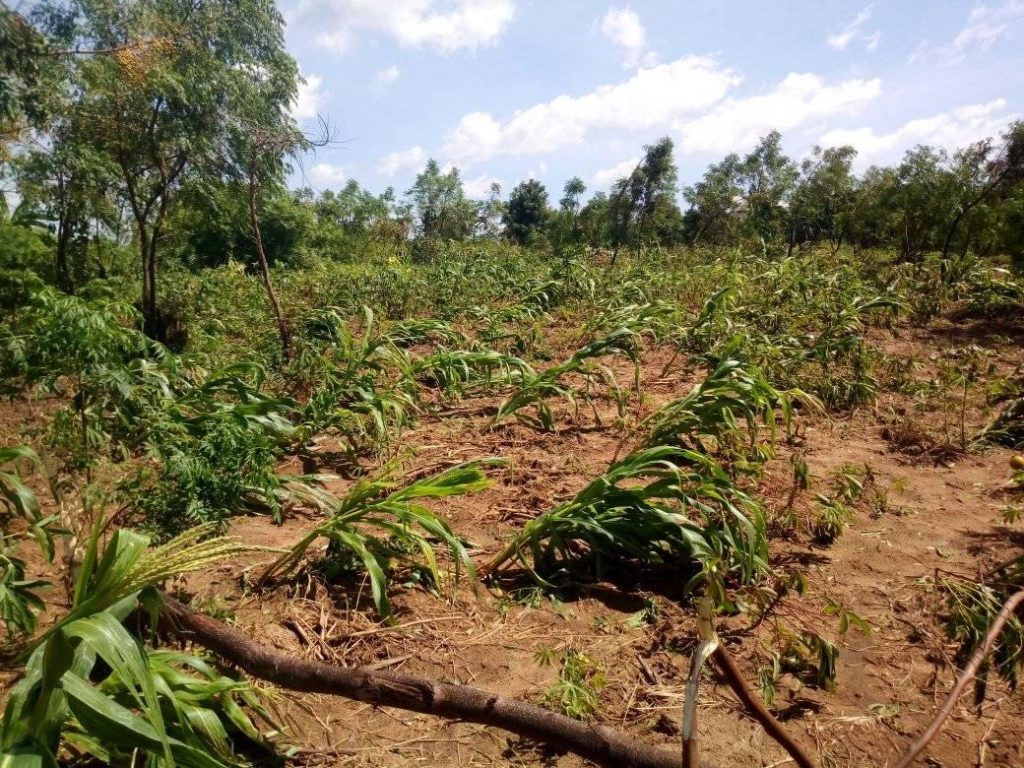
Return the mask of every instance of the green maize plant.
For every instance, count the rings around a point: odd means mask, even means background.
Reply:
[[[310,313],[303,322],[305,336],[291,376],[295,384],[310,390],[297,418],[298,425],[294,445],[298,450],[311,451],[308,443],[320,433],[332,432],[346,439],[350,456],[354,459],[361,450],[386,446],[392,437],[410,421],[417,408],[413,392],[401,382],[393,386],[383,383],[390,368],[402,369],[404,358],[396,343],[415,338],[417,334],[433,333],[446,326],[400,326],[394,338],[374,334],[374,313],[364,307],[364,334],[358,339],[348,330],[340,309],[329,308]]]
[[[568,574],[581,560],[618,563],[637,562],[647,566],[675,567],[697,565],[697,572],[688,586],[706,585],[723,603],[727,578],[749,584],[767,570],[767,545],[763,509],[736,486],[718,464],[707,456],[673,446],[659,446],[638,451],[619,461],[570,500],[528,522],[481,571],[482,577],[495,574],[518,560],[544,583]]]
[[[37,627],[37,614],[46,607],[37,592],[51,585],[43,580],[26,579],[26,564],[17,554],[18,545],[26,538],[31,538],[40,548],[48,562],[53,562],[55,538],[64,533],[57,527],[58,515],[43,516],[36,494],[22,480],[17,470],[19,464],[28,464],[35,470],[41,466],[38,456],[30,449],[24,446],[0,448],[0,616],[9,637],[32,634]],[[9,533],[12,518],[21,518],[27,527],[19,534]]]
[[[946,600],[946,633],[960,645],[958,657],[963,662],[981,645],[1003,604],[1010,596],[1024,587],[1024,558],[1019,558],[1001,566],[988,577],[992,583],[976,582],[960,578],[943,577],[938,584]],[[994,645],[991,667],[1015,689],[1018,685],[1021,671],[1024,667],[1024,621],[1017,615],[1010,618]],[[987,675],[983,673],[976,683],[976,699],[980,702],[984,698]]]
[[[101,524],[92,533],[75,585],[71,610],[43,635],[26,661],[23,676],[10,692],[0,728],[0,762],[11,765],[55,765],[65,750],[115,764],[137,755],[157,765],[220,768],[245,762],[230,746],[235,735],[250,738],[255,730],[240,704],[257,703],[254,691],[230,679],[222,680],[212,667],[178,654],[155,656],[121,624],[140,602],[154,609],[160,601],[154,587],[177,576],[204,568],[247,549],[227,539],[209,539],[210,527],[200,527],[158,548],[150,549],[148,539],[127,529],[116,530],[102,553],[99,546]],[[200,674],[189,680],[182,666]]]
[[[491,424],[492,428],[513,414],[526,423],[546,431],[554,431],[556,420],[547,399],[558,397],[567,400],[579,409],[575,398],[581,393],[590,402],[589,388],[595,384],[607,384],[618,404],[620,416],[624,413],[625,398],[611,369],[593,361],[598,357],[616,354],[626,356],[634,365],[634,387],[639,388],[639,337],[635,332],[625,328],[621,328],[580,348],[566,361],[532,377],[528,377],[520,387],[501,403]],[[588,389],[580,393],[561,380],[569,374],[577,374],[583,377]],[[536,418],[523,414],[523,410],[532,406],[537,410]],[[595,408],[594,417],[599,418]]]
[[[668,302],[656,301],[657,302],[632,303],[621,306],[614,306],[596,314],[584,324],[581,336],[587,338],[616,329],[625,328],[639,335],[648,337],[655,341],[666,335],[678,311],[676,307]]]
[[[388,343],[397,347],[405,348],[421,344],[432,343],[455,345],[465,344],[468,340],[465,334],[455,328],[448,322],[434,318],[416,318],[394,324],[384,336]]]
[[[249,762],[244,753],[272,756],[276,750],[270,739],[281,729],[266,707],[265,700],[268,694],[218,668],[211,660],[190,654],[167,650],[145,648],[145,659],[156,690],[164,725],[174,756],[176,744],[191,744],[207,752],[214,764],[236,766]],[[71,752],[108,764],[117,763],[130,758],[130,741],[121,734],[95,732],[76,718],[69,721],[63,733],[63,741]],[[137,680],[122,678],[117,671],[113,671],[96,685],[96,691],[129,712],[136,706]],[[187,766],[188,758],[178,760]]]
[[[729,453],[738,453],[742,447],[749,454],[755,452],[760,429],[766,425],[773,441],[779,415],[787,431],[792,423],[794,401],[798,399],[805,404],[820,408],[815,399],[798,390],[780,391],[774,388],[758,369],[746,366],[735,360],[726,360],[721,363],[684,398],[670,402],[642,421],[635,429],[646,433],[642,445],[677,445],[702,453],[709,453],[716,449]]]
[[[258,581],[262,583],[287,577],[295,571],[310,548],[318,539],[328,541],[327,554],[335,558],[348,556],[360,563],[369,577],[374,603],[383,617],[391,619],[392,609],[388,594],[388,574],[392,560],[413,561],[412,553],[418,552],[434,584],[443,584],[434,542],[442,543],[454,561],[456,582],[463,567],[475,581],[475,570],[462,542],[445,520],[417,501],[421,499],[439,498],[476,492],[490,486],[482,468],[498,462],[489,461],[463,464],[394,490],[394,483],[386,479],[369,479],[361,481],[341,500],[321,489],[308,486],[297,488],[296,493],[329,515],[329,519],[309,532],[265,570]]]
[[[402,374],[409,380],[444,390],[463,394],[471,390],[486,390],[498,385],[508,385],[523,381],[536,375],[528,364],[520,358],[487,349],[465,350],[439,349],[430,355],[416,360],[410,360]]]

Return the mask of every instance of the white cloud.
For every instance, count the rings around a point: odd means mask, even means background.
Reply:
[[[385,156],[378,164],[378,170],[383,176],[393,177],[402,171],[418,169],[426,163],[427,157],[425,151],[418,145],[407,150],[392,152]]]
[[[624,65],[629,68],[634,67],[640,63],[646,46],[646,31],[637,13],[627,6],[622,8],[611,8],[601,21],[601,31],[605,37],[621,50],[624,55]],[[649,60],[644,63],[653,64],[653,60]]]
[[[882,34],[881,31],[876,31],[871,34],[864,37],[865,44],[865,49],[869,51],[874,51],[878,46],[880,42]]]
[[[818,143],[823,146],[853,145],[858,151],[858,165],[863,167],[873,162],[893,161],[905,150],[919,144],[926,144],[951,150],[963,147],[971,143],[985,138],[998,136],[1017,115],[1006,112],[1007,102],[1004,98],[985,103],[963,106],[951,111],[909,121],[890,133],[879,133],[870,127],[830,131],[822,136]]]
[[[987,49],[1003,36],[1012,23],[1024,15],[1024,0],[1007,0],[995,8],[984,5],[978,5],[972,9],[966,25],[952,42],[950,48],[954,53],[959,54],[971,49]]]
[[[444,153],[461,168],[504,154],[514,155],[547,153],[580,143],[592,132],[602,130],[637,132],[673,128],[689,115],[714,105],[742,79],[733,70],[722,67],[714,58],[687,56],[668,63],[638,70],[627,80],[618,84],[601,86],[587,94],[576,97],[564,95],[517,112],[504,123],[487,113],[476,112],[465,115],[448,137]]]
[[[869,5],[858,14],[856,18],[839,32],[829,35],[826,39],[828,45],[839,50],[844,50],[860,33],[861,27],[872,17],[872,6]]]
[[[291,116],[298,121],[308,120],[317,116],[323,104],[324,96],[322,89],[323,83],[323,77],[315,75],[305,75],[305,82],[299,85],[297,94],[290,111]]]
[[[346,180],[347,176],[346,170],[342,167],[326,163],[318,163],[312,167],[309,173],[310,178],[316,185],[331,186],[339,186]]]
[[[1024,0],[1005,0],[994,8],[983,4],[976,5],[971,11],[965,25],[950,43],[938,46],[931,45],[926,41],[917,47],[910,57],[911,63],[927,60],[932,61],[938,58],[949,64],[957,63],[963,60],[968,52],[988,49],[1007,33],[1012,26],[1024,19]]]
[[[796,129],[806,129],[816,122],[832,116],[853,114],[881,94],[881,80],[852,79],[828,86],[819,75],[791,73],[771,91],[761,95],[724,101],[708,113],[681,126],[681,144],[685,152],[710,152],[723,153],[748,148],[769,131],[777,129],[784,133]]]
[[[316,38],[319,43],[339,53],[349,48],[353,41],[367,32],[376,32],[391,36],[402,46],[418,48],[431,48],[445,54],[467,49],[471,50],[496,43],[515,15],[514,0],[387,0],[305,0],[296,16],[299,23],[323,27]]]
[[[599,170],[592,177],[594,184],[600,187],[606,187],[618,180],[629,176],[637,166],[640,161],[640,157],[634,157],[622,161],[610,167]]]
[[[474,199],[484,199],[489,196],[492,184],[496,183],[501,184],[500,180],[492,176],[482,175],[463,182],[464,190],[467,197]]]
[[[380,70],[374,75],[373,82],[376,87],[382,89],[392,84],[397,81],[400,75],[400,68],[396,65],[392,65]]]

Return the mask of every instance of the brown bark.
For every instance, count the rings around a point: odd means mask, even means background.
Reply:
[[[268,261],[265,250],[259,221],[257,200],[258,180],[254,171],[250,171],[248,187],[249,191],[248,199],[251,225],[253,232],[262,281],[277,322],[281,343],[283,360],[288,363],[290,357],[290,332],[279,301],[271,281]],[[255,167],[255,157],[252,163]]]
[[[815,763],[795,740],[771,714],[760,699],[749,687],[728,651],[723,644],[719,642],[712,656],[723,675],[749,714],[753,716],[765,730],[767,734],[784,748],[799,768],[815,768]]]
[[[894,768],[909,768],[937,735],[952,712],[967,686],[974,680],[982,664],[991,651],[992,647],[1006,624],[1024,602],[1024,590],[1020,590],[1008,599],[991,625],[981,645],[975,650],[964,670],[958,677],[944,704],[923,733],[894,765]]]
[[[164,595],[164,614],[176,633],[203,646],[252,675],[290,690],[335,695],[369,703],[487,725],[576,754],[598,765],[610,768],[681,768],[681,757],[677,750],[668,750],[640,743],[608,727],[580,722],[534,705],[467,686],[442,683],[414,676],[360,668],[346,668],[300,659],[259,644],[240,631],[192,610],[177,600]]]

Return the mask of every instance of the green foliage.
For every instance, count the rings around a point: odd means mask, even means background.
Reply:
[[[35,631],[37,624],[36,614],[44,609],[44,603],[36,592],[50,585],[46,581],[26,578],[25,563],[17,554],[18,545],[26,538],[32,538],[49,563],[54,559],[54,539],[63,533],[57,526],[57,516],[43,516],[36,494],[21,480],[18,465],[38,469],[41,465],[35,452],[24,446],[0,448],[0,620],[4,623],[8,636],[28,635]],[[22,533],[12,533],[9,528],[13,518],[21,518],[26,526]]]
[[[556,397],[565,399],[578,407],[576,399],[581,393],[585,399],[590,400],[590,387],[603,383],[610,388],[622,414],[624,406],[623,394],[611,369],[607,366],[596,362],[596,358],[608,355],[624,355],[633,362],[635,373],[635,385],[639,380],[639,335],[628,328],[620,328],[583,346],[561,364],[552,367],[539,374],[524,376],[522,385],[501,403],[492,422],[492,427],[512,415],[533,426],[548,431],[555,430],[556,420],[548,399]],[[570,374],[582,376],[586,384],[586,390],[579,394],[563,380]],[[537,410],[536,418],[522,413],[523,409],[533,406]]]
[[[149,549],[147,539],[127,530],[116,530],[101,553],[99,543],[101,531],[98,526],[91,536],[76,584],[72,608],[40,639],[26,662],[23,676],[10,692],[0,730],[0,760],[54,765],[64,748],[111,763],[141,755],[155,762],[209,768],[238,765],[240,757],[231,745],[240,735],[265,744],[240,704],[249,704],[258,713],[262,712],[255,689],[226,677],[201,660],[176,653],[151,652],[121,624],[139,601],[155,607],[153,587],[168,579],[207,567],[243,549],[229,540],[209,539],[210,527],[197,529],[156,549]]]
[[[810,526],[811,531],[817,540],[823,544],[830,544],[840,537],[853,518],[853,511],[840,499],[817,494],[818,507],[815,516],[812,520]]]
[[[583,652],[574,648],[569,648],[562,657],[557,681],[545,692],[542,701],[545,706],[574,719],[587,720],[597,713],[600,705],[599,692],[606,684],[604,676],[599,667]],[[542,653],[538,655],[538,663],[545,665],[552,663],[550,656]]]
[[[312,530],[266,569],[261,578],[262,582],[286,577],[295,571],[311,546],[320,538],[328,541],[328,555],[336,559],[340,556],[352,557],[364,568],[370,581],[374,603],[383,616],[390,619],[392,611],[388,593],[388,575],[394,561],[415,562],[414,556],[418,554],[434,585],[439,587],[443,584],[434,542],[442,542],[452,559],[457,582],[463,567],[475,581],[475,570],[462,542],[445,520],[417,501],[466,494],[485,489],[490,484],[481,468],[495,462],[473,462],[454,467],[438,474],[420,479],[396,490],[392,481],[386,479],[362,480],[341,499],[316,488],[303,486],[295,490],[306,501],[328,514],[330,519]]]
[[[671,568],[696,564],[697,572],[690,580],[689,587],[705,586],[721,604],[726,603],[725,582],[751,583],[767,570],[767,547],[763,510],[745,494],[711,458],[695,452],[665,445],[639,451],[613,464],[605,474],[592,481],[571,500],[532,519],[484,569],[489,574],[518,560],[545,583],[567,577],[584,559],[596,565],[633,563]]]
[[[512,190],[504,210],[503,217],[506,236],[519,245],[528,246],[534,243],[543,229],[550,215],[548,207],[547,191],[539,181],[532,179],[521,183]]]
[[[1024,585],[1024,559],[1019,558],[1000,567],[996,573],[991,574],[992,583],[978,582],[957,578],[943,577],[938,584],[946,601],[947,615],[946,629],[950,637],[960,645],[959,658],[964,662],[981,645],[1004,602]],[[976,698],[980,703],[984,698],[989,670],[994,669],[998,675],[1016,688],[1024,665],[1024,622],[1017,616],[1011,616],[996,641],[991,658],[982,668],[982,673],[976,683]]]
[[[806,405],[816,406],[814,399],[797,390],[778,392],[758,370],[746,368],[736,360],[725,360],[685,397],[668,403],[638,425],[637,429],[645,432],[644,445],[676,445],[706,454],[716,449],[727,454],[755,451],[760,428],[764,425],[770,430],[773,439],[778,411],[787,430],[791,427],[793,415],[793,401],[798,398]]]

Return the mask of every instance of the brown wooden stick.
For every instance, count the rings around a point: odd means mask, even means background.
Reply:
[[[296,658],[259,644],[237,629],[194,611],[175,599],[164,595],[164,614],[174,632],[203,646],[252,675],[290,690],[335,695],[370,703],[497,727],[578,755],[598,765],[610,768],[681,768],[680,753],[640,743],[611,728],[580,722],[534,705],[467,686],[442,683],[414,676],[362,668],[347,668]]]
[[[908,768],[920,755],[939,732],[957,704],[965,689],[975,678],[979,669],[991,650],[992,646],[1005,625],[1024,601],[1024,590],[1020,590],[1007,600],[989,629],[982,644],[976,649],[963,671],[957,679],[944,704],[935,717],[922,734],[895,764],[893,768]]]
[[[723,643],[719,643],[712,656],[730,686],[747,710],[762,726],[767,734],[784,748],[800,768],[815,768],[815,763],[789,733],[771,714],[760,699],[748,686],[735,662]]]

